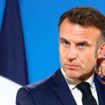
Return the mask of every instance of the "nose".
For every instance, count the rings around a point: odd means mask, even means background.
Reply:
[[[68,54],[67,59],[70,61],[75,60],[77,57],[77,50],[75,46],[70,46],[68,50]]]

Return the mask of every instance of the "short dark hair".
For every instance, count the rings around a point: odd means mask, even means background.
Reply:
[[[64,20],[65,19],[67,18],[69,21],[75,24],[78,24],[85,27],[92,26],[93,26],[100,30],[103,37],[105,38],[105,16],[99,12],[99,11],[94,8],[90,7],[78,7],[74,8],[65,12],[60,18],[58,26],[59,28],[60,26]]]

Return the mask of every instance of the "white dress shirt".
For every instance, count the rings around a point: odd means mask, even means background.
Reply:
[[[76,87],[77,85],[78,84],[82,81],[76,80],[74,81],[68,77],[66,75],[63,69],[61,67],[61,71],[68,85],[69,89],[70,89],[75,101],[77,104],[78,105],[83,105],[82,102],[82,92]],[[93,95],[96,100],[97,104],[98,105],[99,105],[97,93],[96,88],[94,82],[94,73],[89,79],[84,82],[88,82],[90,84],[91,88],[92,95]]]

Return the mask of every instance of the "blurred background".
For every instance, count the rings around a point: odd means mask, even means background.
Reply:
[[[27,66],[28,73],[29,83],[35,82],[43,79],[49,76],[50,75],[59,68],[60,64],[59,61],[58,42],[58,25],[59,17],[60,17],[62,13],[71,8],[78,6],[91,6],[97,8],[101,13],[105,14],[105,1],[103,0],[98,1],[96,0],[19,0],[19,2],[21,17],[24,36],[25,49]],[[2,23],[3,15],[5,4],[5,0],[0,0],[0,24]]]

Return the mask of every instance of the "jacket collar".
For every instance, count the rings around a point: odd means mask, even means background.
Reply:
[[[54,74],[53,78],[54,88],[54,92],[55,90],[56,94],[59,98],[63,104],[64,105],[71,105],[69,104],[73,105],[76,105],[75,101],[68,86],[65,79],[64,78],[62,74],[60,69]]]

